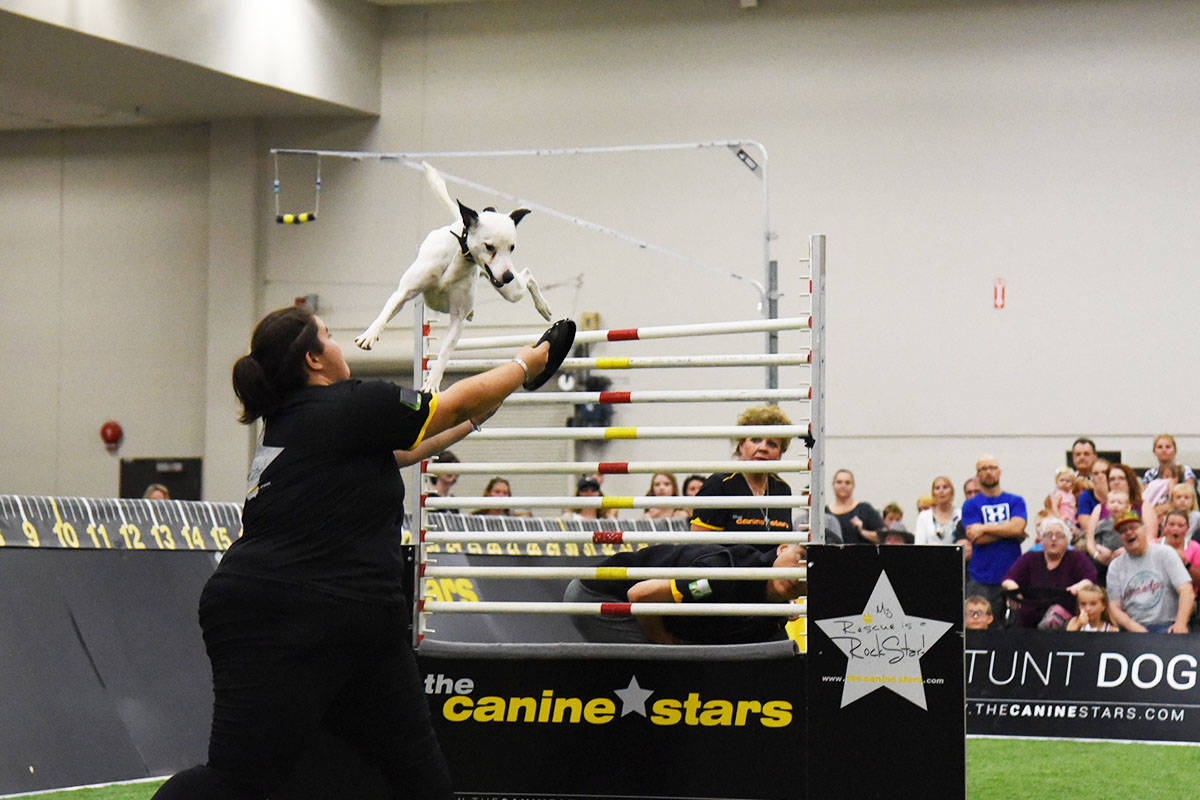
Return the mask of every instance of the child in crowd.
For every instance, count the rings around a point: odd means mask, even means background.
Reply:
[[[1066,631],[1103,632],[1115,632],[1120,628],[1111,620],[1108,609],[1109,601],[1105,589],[1089,582],[1079,588],[1076,596],[1079,609],[1079,614],[1068,621],[1066,627]]]
[[[1146,484],[1143,490],[1143,501],[1157,508],[1163,507],[1160,515],[1166,511],[1165,507],[1169,502],[1169,495],[1172,490],[1179,482],[1181,475],[1179,466],[1171,461],[1159,466],[1159,477],[1151,480]]]
[[[1189,523],[1188,538],[1193,538],[1200,526],[1200,512],[1197,508],[1195,491],[1187,482],[1179,482],[1172,488],[1168,497],[1169,507],[1167,513],[1171,511],[1180,511],[1187,514]]]
[[[989,600],[981,595],[973,595],[965,599],[964,606],[964,614],[966,630],[984,630],[991,626],[993,619],[993,614]]]
[[[903,512],[899,505],[895,502],[891,502],[885,506],[882,510],[883,527],[893,529],[902,530],[906,530],[902,520],[903,516]]]
[[[1055,488],[1050,496],[1049,510],[1072,528],[1077,527],[1077,510],[1076,477],[1074,471],[1068,467],[1062,466],[1055,471]]]

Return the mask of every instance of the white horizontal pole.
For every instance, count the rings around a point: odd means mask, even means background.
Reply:
[[[807,365],[811,363],[811,353],[806,351],[796,353],[774,354],[720,354],[716,355],[566,358],[559,369],[565,371],[695,367],[770,366]],[[447,369],[460,371],[491,369],[511,362],[511,358],[489,359],[451,359],[447,361]],[[438,359],[429,359],[429,363],[435,363]]]
[[[428,531],[423,538],[426,543],[445,543],[460,542],[483,543],[571,543],[611,545],[626,544],[711,544],[714,540],[714,531],[678,531],[656,532],[612,531],[549,531],[527,532],[461,531]],[[776,545],[806,539],[806,534],[802,530],[795,532],[803,535],[781,540],[781,533],[744,533],[723,531],[719,533],[720,544],[767,544]]]
[[[807,472],[812,467],[808,460],[745,461],[730,460],[726,461],[695,461],[567,462],[489,462],[471,463],[465,462],[445,463],[429,462],[425,470],[429,475],[496,474],[639,474],[688,472],[703,473],[729,472],[734,473],[762,473]]]
[[[563,428],[554,427],[486,428],[470,435],[475,439],[560,439],[583,440],[606,439],[667,439],[690,438],[725,438],[733,440],[756,437],[769,438],[802,437],[808,433],[808,426],[766,425],[728,426],[668,426],[646,427],[585,427]]]
[[[618,616],[761,616],[801,617],[806,615],[806,603],[802,597],[799,602],[759,604],[733,603],[726,604],[712,603],[708,604],[692,603],[679,604],[669,603],[531,602],[503,601],[454,602],[442,601],[424,601],[421,611],[428,613],[509,613],[564,614]],[[622,613],[624,605],[630,607]]]
[[[613,580],[675,579],[764,580],[805,580],[806,568],[744,567],[716,567],[707,569],[680,567],[565,567],[551,566],[539,567],[521,566],[426,566],[423,577],[512,578]]]
[[[811,399],[811,388],[798,389],[669,390],[658,390],[619,392],[611,391],[539,392],[512,394],[505,401],[505,405],[528,405],[572,403],[577,404],[593,403],[606,404],[677,402],[750,402],[807,401]]]
[[[750,145],[761,148],[760,144],[751,140],[717,140],[689,142],[557,148],[536,148],[491,150],[391,152],[282,148],[271,148],[268,153],[283,155],[311,155],[359,160],[399,161],[438,158],[475,158],[480,157],[557,156],[704,149]]]
[[[609,496],[532,496],[510,497],[439,497],[431,495],[425,498],[425,508],[430,509],[471,509],[483,506],[502,509],[543,507],[588,508],[615,508],[619,509],[673,507],[681,504],[696,508],[787,508],[807,506],[807,495],[741,496],[643,496],[631,497]]]
[[[791,317],[787,318],[764,319],[616,329],[590,330],[577,331],[574,344],[587,344],[610,341],[633,341],[750,332],[764,332],[788,330],[805,330],[811,327],[811,317]],[[458,350],[516,347],[526,344],[532,344],[540,335],[540,331],[534,333],[460,339],[456,346]]]

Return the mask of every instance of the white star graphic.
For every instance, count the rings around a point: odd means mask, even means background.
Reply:
[[[927,709],[920,659],[954,624],[948,622],[906,615],[886,573],[882,571],[861,615],[832,618],[815,621],[819,627],[847,657],[845,680],[840,707],[844,707],[880,688],[887,688],[923,709]]]
[[[622,702],[621,718],[630,713],[637,713],[646,718],[645,702],[653,694],[653,690],[647,690],[640,687],[635,676],[633,676],[628,686],[624,689],[614,690],[614,694],[618,696]]]

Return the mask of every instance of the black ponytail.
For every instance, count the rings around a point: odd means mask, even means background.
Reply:
[[[244,409],[238,420],[246,425],[268,415],[278,408],[288,393],[304,386],[308,379],[304,358],[307,353],[320,353],[323,349],[319,341],[317,325],[312,310],[301,306],[290,306],[271,312],[259,322],[252,335],[250,353],[235,361],[232,375],[233,389]]]

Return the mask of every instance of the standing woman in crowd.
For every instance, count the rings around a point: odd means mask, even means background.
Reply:
[[[869,503],[856,501],[853,496],[855,481],[852,471],[846,469],[839,469],[833,474],[832,485],[834,500],[825,508],[838,519],[842,533],[843,544],[878,543],[878,533],[884,526],[881,516]]]
[[[1162,476],[1161,471],[1163,466],[1176,461],[1177,447],[1174,437],[1170,434],[1163,433],[1157,436],[1154,440],[1152,448],[1156,459],[1156,465],[1145,471],[1141,479],[1143,486]],[[1189,466],[1180,465],[1181,476],[1177,479],[1181,482],[1185,482],[1195,490],[1196,478],[1193,470]]]
[[[772,532],[781,534],[780,541],[785,541],[793,529],[791,508],[697,508],[691,520],[691,530],[698,531]],[[715,473],[707,478],[696,496],[791,496],[791,487],[774,473],[754,472],[735,472],[731,473]],[[736,443],[733,458],[740,461],[778,461],[790,443],[790,437],[753,436],[741,438]],[[764,405],[749,408],[738,417],[737,426],[792,425],[790,420],[778,406]],[[773,544],[760,544],[755,547],[766,553],[774,553],[778,546]]]
[[[961,517],[961,511],[954,506],[955,491],[951,480],[945,476],[938,476],[932,481],[931,492],[933,503],[931,507],[920,512],[916,520],[914,534],[915,544],[930,544],[951,545],[955,544],[954,535],[955,529]]]
[[[548,330],[549,346],[521,347],[511,362],[459,381],[441,393],[419,392],[383,381],[353,381],[342,351],[320,318],[304,307],[292,306],[268,314],[254,329],[250,351],[234,365],[233,388],[243,407],[241,423],[265,422],[250,469],[241,537],[229,548],[201,594],[199,616],[213,675],[214,707],[207,763],[174,775],[154,795],[159,800],[202,800],[206,798],[267,798],[277,792],[307,748],[323,734],[341,740],[381,775],[391,797],[454,798],[447,767],[438,745],[408,634],[409,602],[404,593],[399,530],[405,491],[397,463],[413,463],[464,437],[522,384],[536,386],[553,372],[573,337],[570,323]]]

